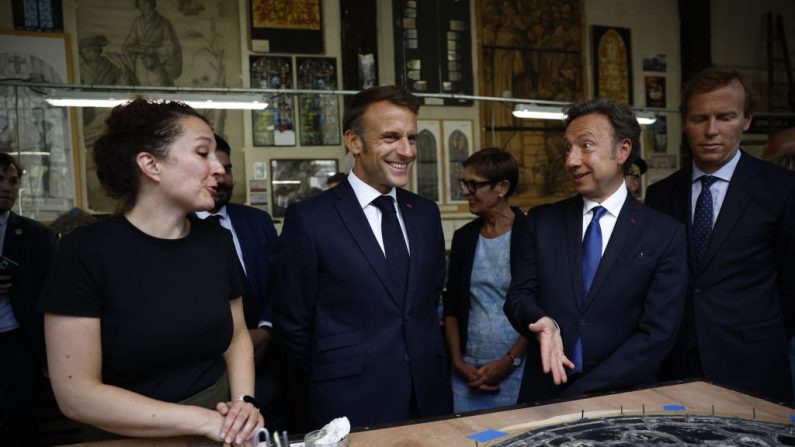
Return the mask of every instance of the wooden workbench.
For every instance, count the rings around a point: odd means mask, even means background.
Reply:
[[[489,429],[514,432],[527,431],[513,426],[531,423],[537,425],[546,423],[553,424],[580,418],[584,413],[585,417],[596,417],[623,414],[663,414],[663,405],[674,404],[686,405],[688,413],[739,417],[788,424],[795,411],[791,408],[704,382],[691,382],[590,398],[485,413],[356,432],[350,435],[350,447],[428,447],[475,446],[466,436]],[[180,438],[176,439],[135,439],[76,444],[83,447],[130,447],[137,446],[176,447],[216,445],[203,438]],[[493,441],[498,443],[506,438]]]

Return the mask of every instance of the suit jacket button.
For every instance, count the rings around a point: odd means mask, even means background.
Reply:
[[[701,290],[697,288],[693,292],[693,296],[699,296],[701,294]]]
[[[579,322],[578,321],[580,327],[584,327],[587,323],[588,322],[584,319],[580,319]]]
[[[403,358],[405,362],[410,362],[410,357],[408,353],[407,353],[405,354],[404,354]]]

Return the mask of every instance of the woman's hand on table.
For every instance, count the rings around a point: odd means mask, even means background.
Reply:
[[[256,431],[264,426],[264,418],[258,409],[250,403],[239,400],[238,401],[222,402],[218,403],[216,408],[221,415],[225,417],[220,432],[220,440],[224,442],[241,446],[246,444],[254,435]]]

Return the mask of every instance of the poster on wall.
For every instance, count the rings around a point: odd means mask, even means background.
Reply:
[[[339,114],[339,97],[335,94],[309,94],[298,96],[300,120],[300,140],[302,146],[313,146],[336,145],[341,144]],[[298,89],[325,90],[335,90],[337,86],[336,59],[323,57],[296,57],[296,64]]]
[[[80,205],[77,199],[78,171],[75,167],[72,136],[68,108],[48,106],[41,91],[20,87],[0,86],[0,152],[6,152],[16,157],[27,172],[22,177],[16,210],[19,214],[39,220],[53,220],[60,214]],[[71,82],[71,62],[68,36],[64,34],[21,32],[0,32],[0,72],[4,78],[34,80],[41,82],[60,84]]]
[[[472,131],[473,125],[471,120],[445,120],[443,123],[443,132],[445,145],[447,174],[445,185],[447,202],[460,202],[467,201],[458,187],[458,181],[463,175],[462,162],[468,158],[472,151],[473,140]]]
[[[110,85],[217,87],[241,87],[240,29],[238,3],[219,0],[198,2],[109,0],[79,0],[79,13],[75,15],[79,56],[78,72],[81,84]],[[242,115],[241,111],[218,110],[203,110],[202,114],[210,121],[216,133],[223,136],[233,147],[241,147],[243,139]],[[88,207],[95,211],[112,212],[116,207],[99,184],[91,156],[85,161]],[[103,132],[109,109],[81,108],[83,145],[87,150]],[[242,156],[233,152],[233,165],[242,167]]]
[[[272,203],[273,217],[284,217],[286,210],[289,205],[311,197],[323,191],[326,187],[326,182],[328,178],[336,173],[338,168],[338,161],[334,159],[286,159],[271,159],[271,188],[273,196]]]
[[[413,188],[418,195],[440,203],[440,180],[442,176],[442,158],[441,122],[437,120],[418,120],[416,146],[417,155],[415,163]]]
[[[323,40],[321,0],[250,0],[250,10],[252,49],[256,51],[290,53],[323,53]]]
[[[395,73],[398,84],[413,92],[436,92],[473,95],[470,11],[469,0],[441,0],[427,1],[393,0],[395,54]],[[451,99],[425,98],[425,103],[432,105],[470,105],[473,101],[464,99]]]
[[[343,88],[347,90],[363,90],[378,84],[378,41],[372,37],[377,35],[377,9],[375,0],[340,0],[341,18],[341,48],[342,78]]]
[[[632,88],[632,74],[630,29],[626,28],[608,27],[594,25],[592,29],[592,48],[594,72],[594,97],[600,97],[614,100],[621,103],[632,104],[633,97]]]
[[[290,95],[277,95],[269,96],[267,109],[260,111],[252,111],[252,122],[253,146],[295,146],[296,142],[294,123],[294,97]],[[252,88],[293,89],[293,81],[292,58],[288,56],[250,56],[250,79]]]
[[[645,76],[645,88],[646,106],[649,107],[665,108],[666,104],[666,82],[665,77],[659,76]]]
[[[11,2],[14,26],[16,30],[54,31],[63,32],[63,21],[62,0],[12,0]]]

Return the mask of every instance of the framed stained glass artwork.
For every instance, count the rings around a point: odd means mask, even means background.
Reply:
[[[300,124],[300,141],[302,146],[318,146],[341,145],[341,129],[339,117],[339,97],[335,94],[307,94],[309,95],[298,95]],[[324,57],[296,57],[297,85],[299,89],[322,90],[335,90],[337,86],[337,78],[336,59]]]
[[[269,97],[269,106],[266,110],[252,112],[252,122],[253,146],[295,146],[296,140],[294,125],[294,96],[277,94]],[[293,81],[292,58],[288,56],[251,56],[250,61],[251,88],[293,89]]]

